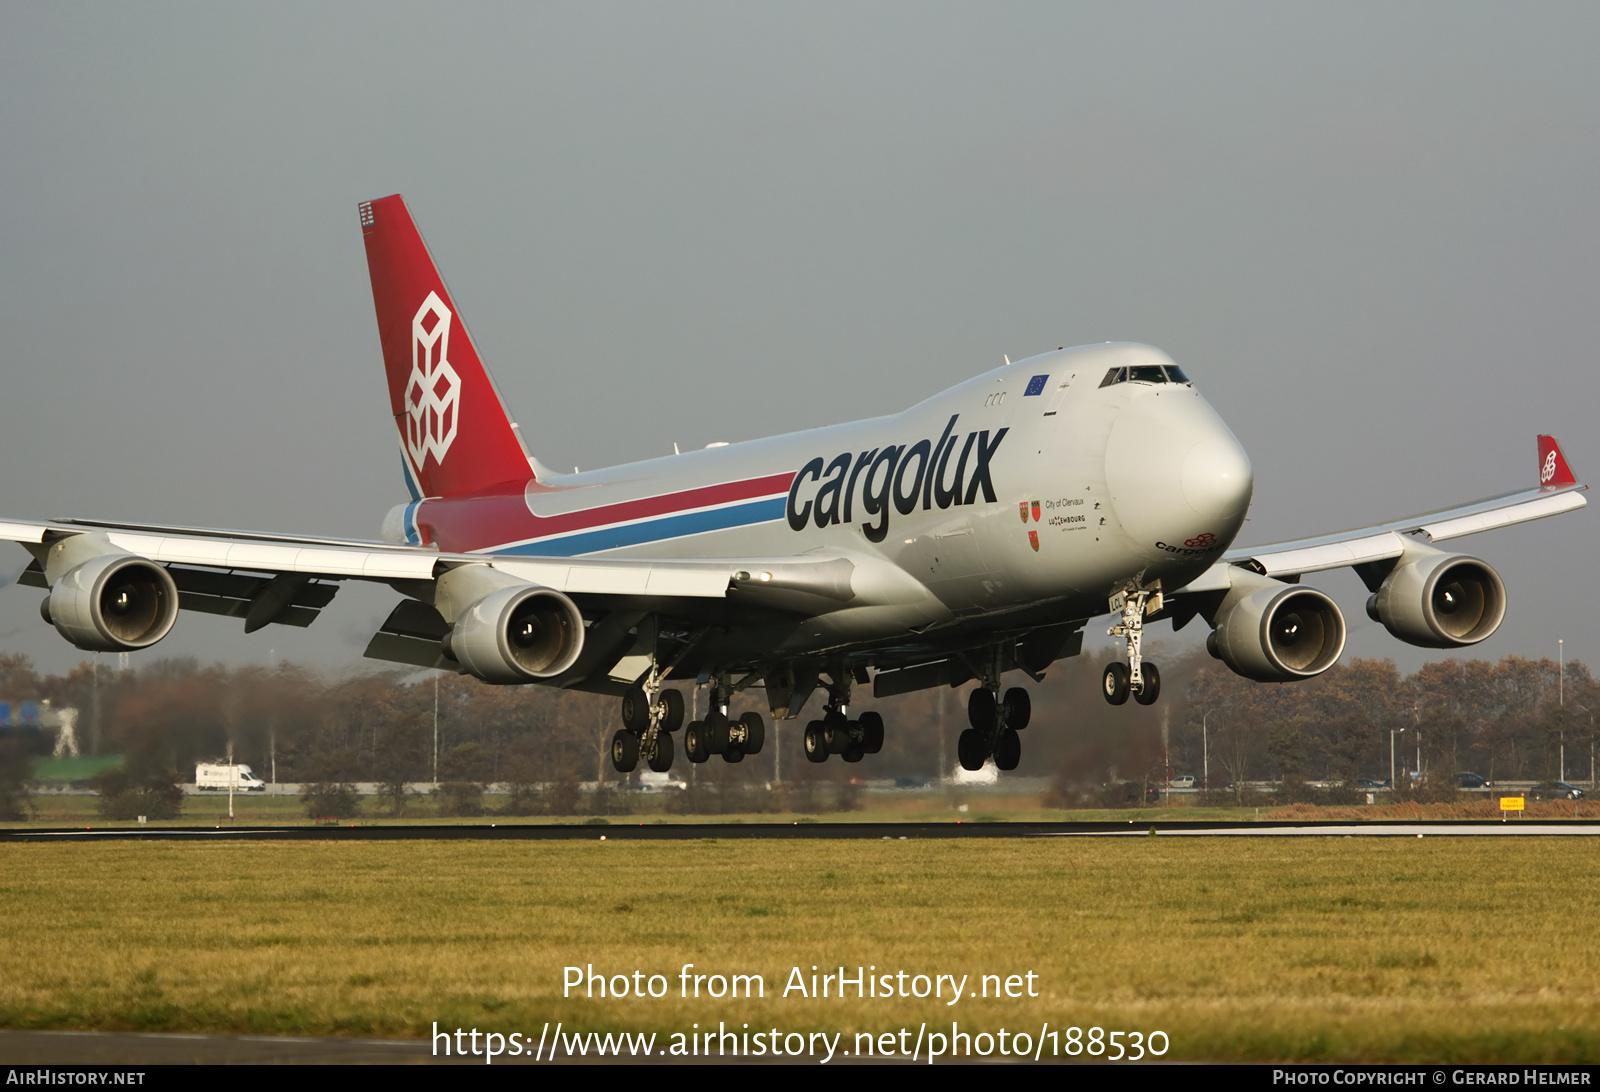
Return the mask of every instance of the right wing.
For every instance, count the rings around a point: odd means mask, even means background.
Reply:
[[[36,558],[17,582],[52,590],[45,614],[78,647],[111,652],[147,647],[168,633],[178,608],[243,618],[247,633],[271,624],[308,626],[334,597],[339,581],[354,579],[387,584],[411,597],[399,604],[368,646],[367,656],[422,666],[455,667],[440,646],[457,618],[440,591],[450,584],[478,590],[522,586],[557,592],[597,624],[607,616],[650,611],[669,615],[687,613],[702,620],[762,613],[795,616],[815,615],[852,607],[929,601],[927,590],[897,567],[874,556],[839,551],[828,555],[704,559],[554,558],[443,552],[418,546],[82,520],[0,521],[0,539],[22,543]],[[153,598],[163,598],[160,578],[138,566],[154,562],[172,581],[177,607],[153,613],[145,631],[118,630],[100,600],[115,589],[101,571],[122,564],[129,584],[137,584],[142,570]],[[95,581],[67,579],[94,563]]]

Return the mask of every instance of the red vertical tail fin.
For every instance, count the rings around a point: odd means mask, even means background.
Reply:
[[[456,306],[400,194],[361,203],[359,209],[390,396],[410,488],[417,497],[438,497],[474,492],[503,482],[526,482],[534,477],[527,451],[465,327]]]

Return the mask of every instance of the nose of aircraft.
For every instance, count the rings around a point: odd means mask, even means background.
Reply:
[[[1192,387],[1164,387],[1139,392],[1118,414],[1106,446],[1105,467],[1113,507],[1125,530],[1145,549],[1188,557],[1217,551],[1229,545],[1242,525],[1253,490],[1253,474],[1248,457],[1225,423]]]

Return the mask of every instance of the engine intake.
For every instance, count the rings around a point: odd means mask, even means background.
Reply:
[[[1318,675],[1336,663],[1345,644],[1345,624],[1336,604],[1329,597],[1305,585],[1263,587],[1237,600],[1217,617],[1214,631],[1207,639],[1207,650],[1237,674],[1258,681],[1274,682],[1298,680]]]
[[[1429,550],[1413,560],[1402,559],[1367,602],[1367,615],[1384,625],[1393,636],[1412,645],[1433,648],[1454,648],[1478,643],[1493,634],[1503,619],[1506,607],[1506,591],[1497,571],[1478,558]]]
[[[41,605],[41,614],[71,643],[83,650],[123,652],[147,648],[162,639],[173,628],[179,609],[179,593],[172,578],[163,566],[132,554],[103,554],[74,567],[59,579]]]
[[[503,588],[481,598],[459,616],[445,642],[445,651],[475,677],[491,683],[514,684],[557,676],[572,666],[583,649],[585,630],[581,614],[568,596],[548,588],[525,585]]]

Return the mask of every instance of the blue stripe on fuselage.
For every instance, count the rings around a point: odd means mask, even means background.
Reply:
[[[491,553],[554,557],[573,556],[718,530],[784,519],[786,496],[780,496],[762,500],[646,521],[493,549]]]

